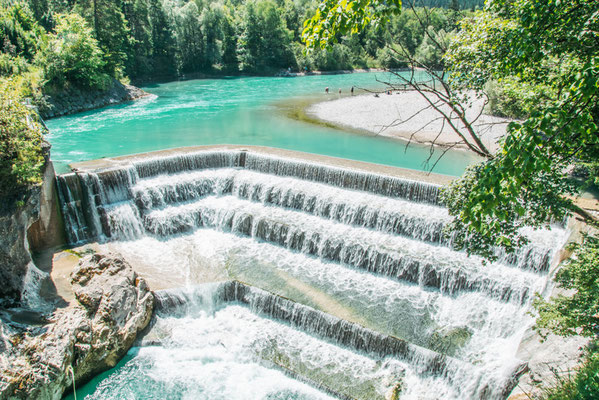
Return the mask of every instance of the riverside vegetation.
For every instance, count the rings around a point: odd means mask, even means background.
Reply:
[[[522,118],[522,122],[512,124],[498,154],[477,166],[449,189],[445,200],[455,217],[454,227],[479,239],[465,243],[468,251],[489,256],[490,245],[499,245],[511,249],[523,243],[517,231],[522,222],[540,226],[575,211],[593,226],[597,220],[576,207],[569,196],[577,192],[565,170],[578,164],[590,181],[596,181],[599,109],[599,3],[582,0],[561,1],[504,0],[488,1],[485,10],[468,16],[457,33],[460,15],[456,10],[434,9],[440,24],[424,32],[415,21],[418,11],[400,13],[399,2],[385,3],[374,0],[359,3],[325,0],[303,34],[314,51],[303,54],[301,21],[312,15],[316,4],[266,1],[235,3],[149,1],[95,2],[32,1],[28,4],[13,1],[2,7],[0,17],[1,47],[0,72],[3,77],[2,138],[2,187],[23,187],[39,181],[41,129],[29,109],[19,103],[24,95],[42,103],[44,93],[62,90],[65,86],[102,87],[114,78],[149,79],[155,77],[172,78],[196,72],[213,73],[247,72],[256,73],[280,69],[334,69],[371,66],[394,67],[405,65],[393,54],[393,40],[402,40],[421,60],[448,68],[457,95],[467,89],[491,95],[491,106],[495,113]],[[583,333],[593,339],[577,376],[571,379],[560,378],[562,384],[544,395],[552,399],[596,398],[599,391],[599,368],[595,344],[599,319],[599,247],[596,239],[588,236],[558,276],[558,284],[574,291],[575,296],[537,302],[539,328],[566,335]],[[437,54],[432,42],[444,34],[452,40],[449,54]],[[328,23],[336,17],[343,23],[332,28]],[[379,19],[387,24],[368,24]],[[394,10],[380,11],[392,4]]]

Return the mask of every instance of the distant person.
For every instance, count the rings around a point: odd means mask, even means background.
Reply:
[[[352,96],[354,95],[354,86],[352,86],[350,91]]]
[[[340,95],[342,91],[340,87],[338,93],[339,91],[339,93]]]
[[[328,94],[329,92],[329,87],[326,87],[325,89],[325,93]]]

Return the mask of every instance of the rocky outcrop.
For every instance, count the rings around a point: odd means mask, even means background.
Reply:
[[[53,218],[45,215],[45,211],[56,210],[57,204],[51,200],[54,193],[54,172],[52,164],[49,160],[49,144],[45,143],[43,148],[45,160],[45,170],[42,185],[32,185],[20,194],[21,202],[12,197],[6,197],[0,192],[0,305],[5,304],[18,303],[21,299],[25,277],[32,261],[28,236],[28,230],[41,219],[42,213],[45,220],[42,224],[48,232],[52,226],[56,226],[57,213]],[[50,236],[40,233],[40,241],[42,236],[47,237],[53,236],[55,240],[61,241],[62,235],[62,229],[58,232],[53,232]],[[42,204],[47,206],[42,212]],[[53,207],[48,205],[52,203]]]
[[[76,87],[72,87],[57,94],[46,97],[46,103],[39,106],[40,115],[45,119],[52,118],[107,106],[137,99],[148,95],[149,94],[134,86],[124,84],[114,79],[109,87],[104,90],[97,90],[83,89]]]
[[[77,301],[65,308],[55,312],[52,323],[47,326],[44,332],[36,336],[30,335],[10,339],[15,349],[0,362],[0,399],[60,399],[66,389],[71,387],[73,373],[77,384],[84,382],[100,372],[115,366],[133,344],[139,332],[145,328],[151,319],[155,298],[145,283],[121,257],[94,254],[83,258],[71,275],[71,283]]]

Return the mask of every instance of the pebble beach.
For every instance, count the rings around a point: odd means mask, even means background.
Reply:
[[[418,93],[414,91],[403,91],[390,94],[383,93],[376,96],[372,93],[349,96],[345,96],[335,93],[323,94],[324,100],[308,107],[306,112],[310,117],[345,128],[357,129],[380,135],[423,144],[434,144],[442,146],[452,146],[459,149],[467,150],[467,147],[449,124],[441,118],[439,113],[429,106],[428,102]],[[482,114],[474,125],[475,130],[490,151],[494,152],[498,149],[497,140],[506,134],[507,125],[511,120]],[[466,115],[471,120],[475,118],[484,106],[483,99],[473,99],[472,105],[467,111]],[[456,117],[451,120],[461,131],[465,132],[463,124]],[[449,106],[441,106],[441,110],[449,114]]]

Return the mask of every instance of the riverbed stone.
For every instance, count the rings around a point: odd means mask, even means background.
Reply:
[[[147,326],[151,318],[154,305],[154,297],[147,285],[120,256],[93,254],[83,258],[72,273],[71,282],[77,301],[66,307],[55,312],[51,323],[44,327],[43,333],[36,335],[26,334],[17,345],[18,349],[15,356],[6,355],[4,362],[0,362],[0,399],[60,399],[65,391],[72,386],[72,373],[77,384],[83,383],[99,373],[116,365],[133,344],[139,332]]]

